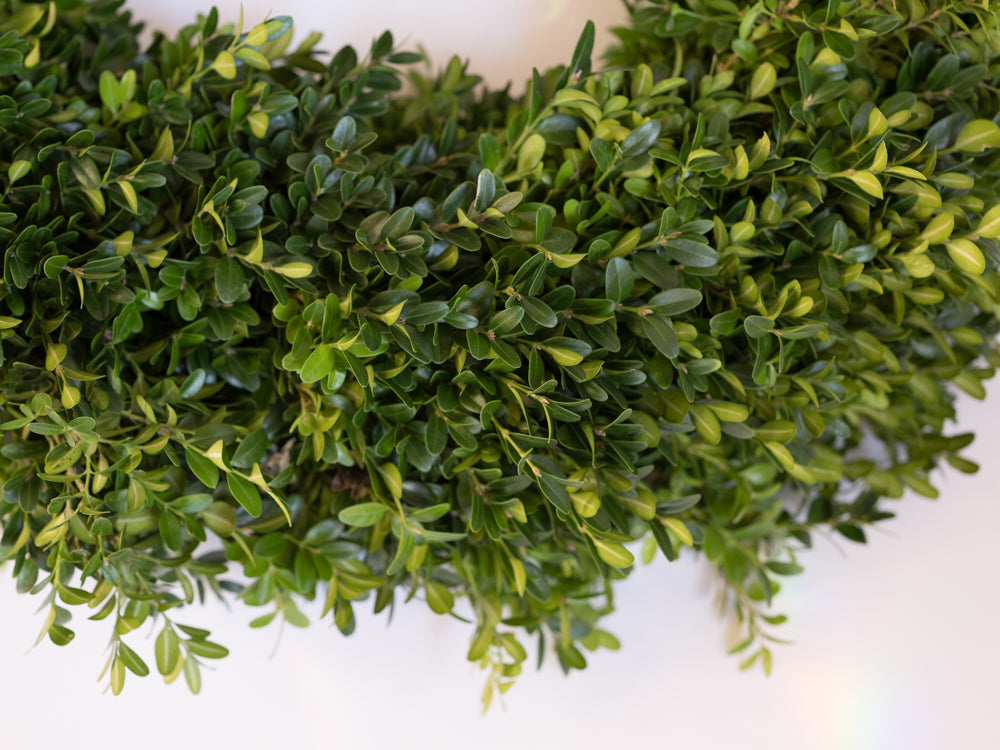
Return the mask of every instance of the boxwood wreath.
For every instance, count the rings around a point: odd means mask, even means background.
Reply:
[[[45,597],[42,637],[68,644],[71,607],[111,625],[108,677],[113,692],[151,668],[128,644],[129,632],[153,622],[157,672],[200,689],[199,663],[227,654],[183,607],[227,591],[261,612],[250,626],[308,623],[298,603],[316,599],[343,634],[354,630],[356,605],[384,610],[412,597],[469,622],[469,657],[489,671],[484,701],[508,689],[527,657],[525,634],[567,670],[585,667],[583,651],[618,645],[599,625],[638,548],[645,559],[697,549],[718,569],[725,606],[742,622],[744,664],[770,668],[778,578],[796,573],[813,534],[833,531],[857,543],[907,490],[935,497],[929,474],[944,461],[964,472],[977,468],[960,454],[973,436],[947,434],[956,388],[979,398],[996,364],[1000,159],[1000,34],[997,2],[635,1],[603,68],[591,67],[594,27],[588,23],[568,65],[532,74],[524,94],[485,89],[457,58],[436,74],[385,34],[362,57],[348,46],[327,59],[313,34],[293,49],[288,17],[249,27],[220,26],[214,9],[175,35],[139,47],[139,28],[117,0],[12,1],[0,8],[0,242],[3,246],[0,558],[10,562],[18,590]]]

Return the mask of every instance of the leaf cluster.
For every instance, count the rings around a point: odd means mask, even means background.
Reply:
[[[318,598],[341,632],[351,634],[359,601],[381,611],[417,596],[434,611],[471,621],[470,658],[490,670],[484,701],[507,690],[527,658],[522,635],[531,634],[569,670],[586,666],[585,650],[618,647],[599,619],[613,610],[612,583],[629,573],[639,539],[644,559],[696,549],[718,568],[723,601],[742,621],[748,660],[770,670],[770,600],[816,532],[831,530],[857,543],[907,489],[935,497],[929,475],[943,461],[974,472],[961,452],[972,436],[946,434],[956,388],[979,398],[995,367],[1000,251],[1000,31],[996,9],[972,2],[635,2],[603,69],[592,64],[594,28],[588,23],[568,65],[532,74],[523,97],[485,89],[457,58],[435,73],[383,34],[362,57],[349,46],[325,60],[314,34],[292,49],[290,18],[221,27],[214,9],[170,39],[160,34],[140,50],[136,26],[117,0],[14,1],[0,7],[0,331],[1,559],[11,561],[19,590],[46,595],[45,636],[64,645],[73,604],[114,620],[109,672],[113,691],[149,668],[121,637],[152,619],[157,670],[198,690],[200,660],[226,655],[204,630],[173,621],[178,609],[225,590],[264,612],[250,624],[308,624],[298,603]]]

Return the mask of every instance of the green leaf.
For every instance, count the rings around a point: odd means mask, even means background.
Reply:
[[[311,352],[303,364],[300,372],[300,376],[303,383],[314,383],[327,376],[336,367],[336,354],[333,345],[322,344]]]
[[[658,120],[653,119],[648,121],[631,132],[624,140],[621,145],[621,158],[628,159],[647,154],[656,143],[661,130],[661,126]]]
[[[219,536],[225,538],[230,536],[234,533],[236,526],[236,519],[234,510],[229,504],[222,501],[216,501],[201,513],[199,517],[206,526]]]
[[[215,278],[216,290],[219,298],[222,302],[227,304],[235,302],[243,292],[245,281],[241,264],[236,259],[229,255],[224,255],[218,259],[215,271]]]
[[[591,346],[582,341],[563,337],[553,337],[546,340],[544,344],[540,345],[541,349],[551,356],[556,363],[564,367],[570,367],[580,364],[591,352]]]
[[[113,73],[109,70],[104,70],[99,77],[98,86],[101,101],[104,106],[113,113],[117,113],[123,103],[120,93],[118,81]]]
[[[568,494],[565,485],[552,475],[542,472],[537,478],[538,485],[544,497],[558,510],[567,514],[571,512],[572,505]]]
[[[749,315],[744,321],[744,328],[748,336],[754,339],[760,339],[769,333],[774,327],[774,321],[768,318],[757,315]]]
[[[664,245],[665,252],[668,257],[681,265],[696,268],[710,268],[718,263],[718,252],[709,245],[685,239],[679,238],[677,239],[668,239]]]
[[[747,407],[740,404],[715,402],[706,404],[715,414],[720,421],[733,423],[744,422],[749,416],[749,411]]]
[[[260,516],[262,509],[262,502],[258,487],[247,479],[229,471],[226,477],[229,490],[240,505],[254,518]]]
[[[372,526],[376,524],[384,516],[388,509],[384,504],[377,502],[368,502],[347,507],[341,510],[338,514],[338,519],[343,523],[352,527],[361,528]]]
[[[719,445],[722,435],[721,428],[718,419],[715,414],[710,408],[696,404],[691,406],[689,413],[692,417],[692,421],[698,434],[707,442],[713,445]]]
[[[567,71],[571,79],[578,79],[591,73],[591,59],[596,33],[594,23],[588,19],[579,38],[570,61]]]
[[[772,420],[754,429],[754,433],[757,438],[765,442],[783,443],[791,440],[795,438],[797,431],[795,423],[787,420]]]
[[[443,453],[447,445],[448,439],[447,426],[444,419],[435,413],[428,418],[425,436],[425,445],[429,453],[434,456],[438,456]]]
[[[540,325],[545,328],[552,328],[557,324],[558,320],[555,314],[549,306],[541,300],[530,296],[525,296],[521,298],[520,303],[524,310],[526,316]]]
[[[605,295],[608,299],[621,303],[631,292],[635,281],[635,277],[629,263],[623,258],[615,257],[608,262],[605,272]]]
[[[415,546],[415,539],[413,533],[404,527],[403,533],[395,554],[386,571],[386,576],[394,576],[404,568],[407,559]]]
[[[119,641],[117,647],[117,657],[126,668],[138,676],[146,676],[149,672],[149,668],[139,656],[123,642]]]
[[[680,352],[679,341],[670,323],[655,314],[639,317],[640,326],[644,336],[652,342],[657,349],[665,356],[671,359],[676,358]]]
[[[703,296],[701,292],[695,289],[683,288],[677,288],[664,291],[654,296],[648,304],[655,312],[669,317],[690,311],[695,308],[701,303]]]
[[[198,639],[190,639],[186,644],[189,652],[203,658],[217,659],[226,657],[229,653],[228,649],[216,643]]]
[[[265,454],[267,449],[271,445],[271,441],[266,431],[262,428],[252,432],[241,440],[232,456],[231,465],[238,468],[250,469],[255,463],[259,463]]]
[[[219,485],[219,470],[215,463],[201,454],[196,450],[190,447],[185,447],[185,456],[188,466],[197,478],[207,487],[214,490]]]
[[[126,670],[124,662],[119,658],[115,658],[112,662],[110,670],[110,684],[113,695],[119,695],[122,691],[125,678],[125,672]]]

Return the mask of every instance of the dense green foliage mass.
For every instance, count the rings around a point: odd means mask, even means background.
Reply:
[[[996,362],[1000,162],[1000,34],[997,2],[637,1],[604,69],[592,69],[593,26],[587,25],[568,66],[531,76],[525,95],[483,90],[458,60],[432,75],[384,34],[363,58],[349,48],[323,59],[312,35],[292,52],[290,20],[281,17],[245,30],[218,26],[214,10],[170,40],[159,34],[145,50],[119,1],[4,2],[0,8],[0,302],[1,558],[10,561],[19,590],[48,597],[43,633],[60,645],[71,640],[70,605],[111,622],[110,687],[149,667],[126,643],[129,631],[154,621],[156,669],[199,689],[199,661],[227,653],[179,613],[208,592],[228,590],[263,613],[250,624],[306,623],[297,601],[318,598],[343,633],[353,631],[358,603],[381,610],[413,597],[471,620],[469,658],[491,669],[486,698],[507,688],[526,657],[522,633],[534,633],[566,669],[585,667],[584,650],[618,645],[598,620],[612,609],[612,586],[635,562],[626,543],[646,537],[645,556],[694,547],[718,567],[728,605],[744,625],[749,660],[770,668],[768,603],[814,531],[833,530],[856,542],[906,488],[933,497],[928,473],[943,461],[974,472],[960,453],[972,436],[945,434],[955,387],[978,397]],[[246,585],[224,580],[236,566]]]

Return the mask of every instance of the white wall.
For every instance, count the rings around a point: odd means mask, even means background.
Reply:
[[[900,518],[871,534],[868,547],[819,541],[817,550],[803,556],[808,573],[785,584],[780,606],[791,617],[782,634],[797,644],[776,649],[774,675],[738,673],[735,660],[724,656],[723,627],[715,615],[703,568],[692,560],[641,567],[618,590],[618,611],[607,623],[624,644],[621,652],[595,654],[588,669],[566,680],[556,668],[527,672],[506,698],[507,708],[479,718],[479,694],[484,678],[463,659],[470,633],[466,625],[433,615],[418,603],[400,610],[389,628],[382,617],[361,616],[357,633],[347,640],[323,621],[304,631],[286,629],[278,644],[275,630],[251,631],[245,624],[258,612],[239,606],[192,611],[180,621],[210,627],[233,654],[203,676],[203,694],[192,698],[181,683],[165,687],[159,677],[127,678],[124,695],[114,699],[95,681],[103,661],[106,624],[74,619],[77,641],[62,650],[46,642],[28,654],[42,620],[31,597],[15,595],[8,571],[0,572],[0,678],[6,707],[0,726],[0,746],[93,749],[128,745],[154,750],[215,745],[252,750],[265,747],[377,749],[402,746],[441,749],[677,747],[789,750],[976,750],[1000,747],[1000,729],[994,719],[1000,656],[994,632],[997,620],[996,531],[1000,526],[1000,461],[1000,396],[981,404],[963,400],[960,425],[981,435],[967,454],[984,465],[978,477],[942,476],[942,499],[932,502],[909,496],[899,503]],[[420,41],[439,59],[458,52],[495,84],[567,58],[587,15],[605,26],[623,16],[614,0],[476,0],[368,1],[364,3],[244,0],[248,24],[271,12],[295,16],[300,31],[325,30],[331,49],[349,41],[361,49],[386,26]],[[129,6],[161,27],[176,27],[206,5],[192,0],[131,0]],[[152,640],[143,632],[129,642],[151,658]],[[236,18],[239,2],[219,2],[224,17]]]

